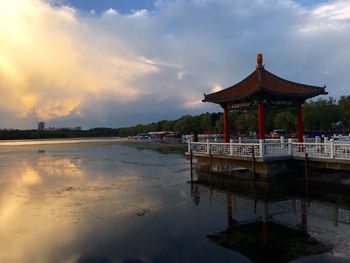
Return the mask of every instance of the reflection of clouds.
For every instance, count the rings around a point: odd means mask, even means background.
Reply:
[[[115,169],[118,163],[114,163],[108,170],[101,163],[92,170],[86,165],[88,161],[69,156],[29,155],[21,159],[14,155],[0,159],[0,172],[6,174],[6,183],[0,193],[0,262],[76,262],[80,256],[80,237],[98,228],[103,228],[105,220],[112,220],[116,226],[120,222],[145,216],[159,206],[160,201],[155,199],[149,192],[142,192],[145,187],[141,174],[137,171],[130,171],[124,175],[115,176]],[[62,253],[55,255],[55,251],[65,251]]]
[[[22,174],[22,182],[25,184],[32,185],[37,184],[41,182],[41,178],[38,174],[37,172],[30,168],[24,170]]]
[[[39,165],[37,169],[39,169],[41,173],[44,173],[46,177],[47,176],[58,176],[58,177],[62,176],[79,177],[83,176],[83,173],[80,168],[81,162],[80,160],[62,157],[57,158],[53,158],[50,156],[43,156],[39,158],[38,163]]]

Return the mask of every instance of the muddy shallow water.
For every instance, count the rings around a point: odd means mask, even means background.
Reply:
[[[218,215],[224,212],[224,207],[218,206],[200,207],[191,202],[190,188],[186,182],[189,177],[189,165],[184,156],[171,154],[162,154],[149,150],[141,150],[116,144],[108,145],[92,144],[88,145],[56,145],[16,147],[14,150],[8,149],[0,154],[0,262],[152,262],[206,261],[210,260],[229,261],[238,255],[211,244],[206,239],[207,230],[218,228],[225,220]]]
[[[226,190],[199,184],[189,185],[190,172],[189,161],[184,155],[159,153],[149,149],[138,149],[114,143],[94,143],[90,144],[39,145],[8,147],[0,150],[0,262],[244,262],[251,262],[245,254],[208,240],[208,236],[227,229],[228,225]],[[347,262],[346,258],[350,237],[348,222],[338,222],[336,227],[332,220],[310,215],[308,223],[318,227],[314,234],[320,239],[331,236],[327,242],[337,238],[335,244],[331,244],[333,255],[329,253],[317,258],[318,262]],[[240,193],[242,209],[238,205],[232,208],[234,222],[247,220],[253,218],[254,212],[243,210],[252,199]],[[287,213],[279,215],[278,219],[289,222],[291,217]],[[300,220],[299,210],[293,210],[294,220]],[[341,212],[347,216],[348,208],[342,203]],[[315,257],[304,259],[304,262],[314,262]],[[295,197],[297,206],[300,202],[300,197]],[[321,227],[317,226],[316,221],[321,222]],[[335,206],[328,201],[330,208]],[[262,216],[255,214],[259,220]]]

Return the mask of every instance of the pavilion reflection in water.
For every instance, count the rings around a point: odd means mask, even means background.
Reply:
[[[308,256],[327,253],[339,249],[348,250],[350,245],[350,237],[345,236],[350,232],[350,186],[346,185],[330,186],[322,183],[306,183],[302,181],[287,182],[275,181],[270,182],[242,180],[230,177],[213,177],[205,173],[198,173],[198,181],[191,183],[191,193],[194,202],[199,206],[201,200],[206,198],[213,202],[218,202],[226,207],[227,228],[219,233],[208,235],[209,240],[222,246],[227,247],[241,253],[255,262],[287,262],[291,260]]]

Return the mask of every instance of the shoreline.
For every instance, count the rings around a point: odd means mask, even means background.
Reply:
[[[56,147],[74,145],[85,146],[93,144],[117,144],[123,146],[136,148],[141,150],[144,149],[154,150],[163,153],[173,153],[184,154],[186,150],[187,145],[180,142],[156,141],[140,141],[130,140],[126,138],[120,137],[95,137],[91,138],[74,138],[46,139],[42,139],[10,140],[0,141],[0,151],[2,150],[15,149],[19,147],[31,148],[32,147],[40,147],[40,151],[45,149],[41,148],[56,146]]]
[[[78,138],[63,138],[41,139],[30,139],[8,140],[1,140],[0,143],[0,147],[3,146],[11,146],[42,145],[46,145],[65,144],[69,144],[90,143],[97,143],[102,142],[100,143],[109,142],[120,142],[128,139],[126,139],[121,137],[96,137],[84,138],[80,137]]]

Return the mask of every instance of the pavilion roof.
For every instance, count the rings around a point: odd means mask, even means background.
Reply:
[[[243,80],[232,86],[217,92],[209,94],[204,94],[204,98],[203,102],[210,102],[222,105],[233,104],[257,100],[264,101],[262,100],[275,101],[286,101],[298,103],[302,103],[307,99],[323,94],[328,94],[325,90],[326,86],[321,87],[303,84],[289,81],[277,76],[266,70],[262,64],[262,55],[258,54],[256,70]]]

